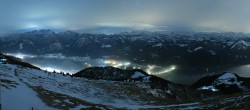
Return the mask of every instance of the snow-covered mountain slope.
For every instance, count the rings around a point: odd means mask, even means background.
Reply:
[[[33,108],[34,109],[51,109],[53,108],[49,107],[44,103],[42,101],[38,96],[37,98],[37,93],[34,91],[27,85],[23,82],[17,77],[15,76],[14,72],[17,67],[16,65],[2,65],[0,66],[1,80],[1,99],[2,109],[5,110],[28,110]]]
[[[223,108],[232,109],[239,109],[248,108],[250,100],[249,94],[241,94],[227,95],[219,97],[207,97],[194,99],[182,100],[171,99],[164,97],[162,91],[158,89],[151,89],[147,84],[140,82],[124,82],[118,81],[96,80],[89,80],[85,78],[73,78],[69,76],[64,76],[60,74],[49,74],[44,71],[22,67],[15,65],[9,64],[0,65],[1,81],[1,96],[2,96],[1,100],[2,106],[4,110],[13,110],[17,109],[19,110],[40,109],[45,110],[68,109],[72,110],[87,109],[95,108],[96,109],[200,109],[204,108],[209,109],[219,109]]]
[[[89,108],[105,108],[103,109],[122,108],[134,109],[143,108],[159,108],[153,104],[155,103],[159,103],[160,100],[164,98],[161,91],[156,89],[149,89],[148,85],[139,82],[135,83],[127,82],[113,82],[102,80],[98,81],[94,80],[90,80],[83,78],[73,78],[69,76],[64,76],[60,74],[53,73],[47,73],[44,71],[34,69],[19,67],[16,65],[8,64],[0,65],[1,78],[2,82],[2,100],[1,98],[3,109],[11,110],[14,109],[24,110],[33,108],[36,109],[66,109]],[[146,99],[142,99],[144,97],[147,96]],[[15,106],[12,105],[15,104]]]
[[[144,71],[139,69],[129,70],[123,70],[118,68],[110,67],[91,67],[93,68],[88,68],[78,72],[75,74],[72,75],[76,77],[80,77],[98,80],[118,81],[123,82],[140,82],[147,85],[149,88],[153,89],[157,89],[157,91],[161,91],[161,96],[166,97],[167,99],[171,98],[172,99],[183,99],[194,98],[196,94],[194,93],[196,93],[193,89],[188,87],[188,86],[177,84],[175,84],[164,79],[157,77],[158,76],[149,75],[145,72]]]
[[[172,84],[168,83],[168,89],[154,88],[151,87],[152,83],[146,82],[136,81],[131,82],[125,81],[114,81],[99,79],[101,80],[92,80],[85,78],[72,77],[57,73],[52,73],[44,71],[34,67],[22,62],[18,61],[7,56],[2,55],[0,59],[6,59],[4,63],[0,64],[1,84],[2,105],[4,109],[14,109],[19,108],[19,110],[34,109],[46,109],[50,110],[57,109],[77,109],[84,108],[88,109],[92,108],[101,109],[101,108],[106,109],[134,109],[153,108],[151,109],[160,108],[164,108],[166,104],[178,100],[187,98],[186,93],[180,90],[177,92],[177,88]],[[129,77],[135,79],[140,77],[144,77],[146,81],[146,74],[138,71],[133,74]],[[178,89],[184,89],[180,86]],[[173,95],[177,93],[179,94],[177,95]],[[11,104],[17,104],[14,106]],[[161,83],[160,81],[157,83]]]
[[[162,79],[153,78],[149,78],[149,81],[115,81],[99,79],[100,80],[92,80],[87,78],[66,76],[58,73],[50,73],[31,66],[24,66],[28,64],[17,61],[9,63],[10,58],[3,56],[0,59],[8,59],[1,64],[0,63],[1,86],[1,103],[4,110],[27,110],[32,109],[52,110],[63,109],[67,110],[92,109],[200,109],[204,108],[209,109],[216,109],[225,108],[232,109],[247,108],[250,101],[250,95],[246,93],[241,93],[233,95],[226,95],[222,97],[213,96],[213,95],[203,97],[199,90],[191,91],[184,86],[177,85]],[[227,79],[235,78],[234,74],[225,74],[215,78],[219,81],[227,84],[231,81]],[[136,71],[128,76],[130,78],[148,78],[148,75],[138,71]],[[241,79],[237,79],[237,81],[241,81]],[[195,95],[198,97],[190,97]],[[168,88],[164,90],[163,88]]]
[[[246,50],[249,46],[250,48],[250,43],[247,42],[243,40],[240,40],[238,41],[233,44],[232,43],[231,49],[242,50]]]
[[[249,78],[243,78],[234,73],[230,73],[226,72],[225,73],[216,75],[208,76],[201,79],[194,84],[193,87],[197,88],[199,90],[203,90],[216,91],[224,93],[228,93],[243,92],[248,92],[249,90],[249,84],[248,84],[250,80]]]

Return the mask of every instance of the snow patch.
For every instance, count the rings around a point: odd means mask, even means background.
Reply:
[[[159,43],[152,46],[153,47],[162,47],[163,46],[162,43]]]
[[[180,47],[187,47],[189,45],[187,44],[179,44]]]
[[[102,45],[102,48],[111,48],[113,46],[111,45]]]
[[[218,89],[217,89],[212,85],[208,86],[204,86],[197,89],[200,90],[206,90],[219,91]]]
[[[216,55],[216,52],[212,50],[207,51],[213,55]]]
[[[90,106],[83,105],[79,105],[79,106],[74,107],[76,108],[72,108],[69,110],[77,110],[90,108]]]
[[[158,94],[158,89],[151,89],[153,90],[149,90],[149,94],[150,93],[156,97],[162,97],[162,96],[159,92]]]
[[[198,47],[193,50],[194,52],[205,48],[201,47]]]
[[[231,46],[231,49],[233,49],[237,47],[239,49],[244,49],[245,50],[248,46],[249,48],[250,44],[249,43],[244,41],[245,40],[241,40],[235,43],[235,44]]]
[[[139,72],[135,72],[131,77],[131,78],[135,78],[144,77],[145,75],[143,73]]]
[[[19,47],[20,50],[23,49],[23,43],[21,43],[20,42]]]
[[[236,78],[235,74],[230,73],[226,73],[224,74],[217,79],[222,80],[230,78]]]
[[[146,81],[150,81],[151,76],[147,76],[142,78],[144,79],[142,80]]]
[[[217,85],[224,84],[230,85],[235,84],[239,86],[237,87],[241,87],[241,83],[244,83],[242,81],[238,81],[236,75],[232,73],[226,73],[216,79],[214,83]]]

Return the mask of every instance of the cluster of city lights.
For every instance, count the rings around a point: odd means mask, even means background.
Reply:
[[[109,66],[118,67],[124,67],[124,68],[128,67],[131,63],[130,62],[126,62],[111,60],[105,60],[103,63]]]
[[[166,67],[154,65],[143,65],[133,64],[128,61],[120,61],[112,59],[107,60],[103,59],[84,59],[80,60],[77,61],[81,62],[86,62],[84,63],[83,64],[83,68],[87,68],[97,66],[101,67],[110,66],[122,69],[140,69],[145,70],[148,74],[153,75],[165,74],[170,72],[176,69],[176,66],[174,65]],[[31,58],[38,57],[32,55],[19,53],[13,54],[9,53],[5,53],[6,55],[10,55],[21,59]],[[46,70],[51,72],[55,71],[57,72],[61,71],[50,67],[40,67],[44,70]],[[63,57],[58,57],[63,59],[65,58]]]
[[[153,65],[149,65],[145,66],[141,65],[132,64],[129,62],[123,61],[109,60],[104,60],[103,62],[105,67],[106,66],[111,66],[123,69],[125,69],[129,67],[131,68],[132,67],[134,69],[141,69],[146,70],[147,73],[152,75],[156,75],[168,73],[176,69],[176,67],[177,66],[173,65],[169,67],[164,67]]]
[[[152,65],[148,65],[148,69],[147,67],[146,71],[149,75],[150,74],[154,75],[163,74],[170,72],[176,69],[176,65],[175,67],[174,65],[165,69],[158,71],[154,71],[154,69],[158,66]]]

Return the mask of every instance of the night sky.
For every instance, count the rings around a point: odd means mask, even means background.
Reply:
[[[185,31],[208,32],[226,32],[230,31],[235,32],[250,32],[250,0],[0,0],[0,34],[10,33],[33,30],[36,29],[51,29],[57,31],[72,30],[72,31],[96,33],[103,33],[107,34],[125,31]]]

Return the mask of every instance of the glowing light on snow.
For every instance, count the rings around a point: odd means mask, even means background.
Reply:
[[[41,68],[43,70],[47,70],[49,72],[55,72],[53,71],[57,72],[61,72],[62,71],[54,68],[48,67],[38,67]]]
[[[214,86],[204,86],[198,89],[199,90],[210,90],[216,92],[214,91],[219,91],[219,90],[214,88]]]
[[[103,63],[109,66],[118,67],[126,67],[127,69],[127,65],[128,66],[132,63],[128,62],[120,61],[110,60],[106,60],[104,61],[103,62]]]
[[[33,23],[30,23],[25,26],[27,28],[32,28],[37,29],[41,27],[37,24]]]
[[[14,54],[10,53],[6,53],[6,55],[14,56],[14,57],[22,59],[27,58],[32,58],[36,56],[25,54],[20,53]]]
[[[123,64],[127,66],[130,65],[130,62],[126,62],[126,63]]]
[[[107,61],[109,60],[103,62],[106,64],[110,64],[111,62],[112,61]]]
[[[14,57],[16,57],[22,59],[24,59],[24,55],[21,55],[19,54]]]
[[[84,64],[85,67],[92,67],[92,65],[86,62]]]
[[[117,64],[117,61],[111,60],[107,60],[103,62],[106,64],[110,64],[114,65]]]
[[[88,64],[88,67],[92,67],[92,65],[90,64]]]

